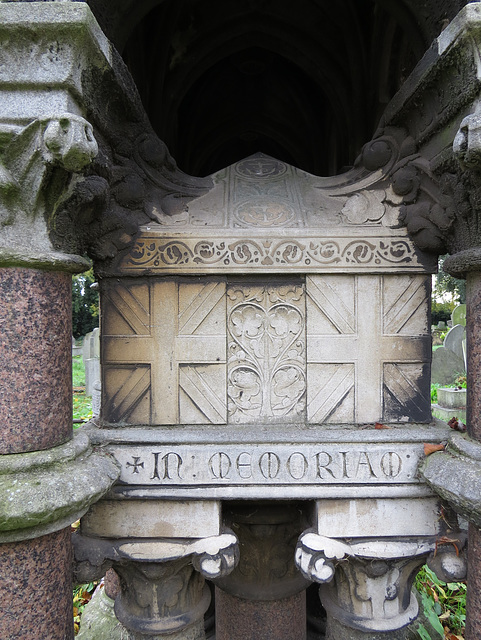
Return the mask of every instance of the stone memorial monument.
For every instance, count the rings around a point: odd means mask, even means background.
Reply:
[[[262,153],[253,155],[211,176],[207,192],[191,200],[187,211],[171,216],[155,212],[155,219],[142,227],[132,247],[103,269],[100,287],[102,306],[102,406],[100,420],[88,433],[93,442],[107,449],[121,465],[120,483],[84,517],[76,542],[78,559],[87,565],[113,565],[122,578],[123,591],[115,606],[118,618],[127,627],[160,635],[198,627],[195,637],[202,637],[202,615],[209,603],[192,568],[182,579],[183,600],[169,607],[170,587],[164,576],[179,573],[191,557],[194,568],[217,585],[216,606],[227,619],[218,618],[216,638],[239,638],[239,603],[265,599],[270,604],[271,618],[291,610],[290,637],[304,637],[302,594],[310,580],[322,583],[321,600],[328,613],[329,635],[394,631],[407,625],[417,615],[417,600],[409,594],[415,571],[435,549],[436,537],[444,534],[438,498],[416,477],[424,442],[446,438],[446,431],[431,424],[429,393],[431,342],[429,327],[430,277],[436,262],[417,251],[398,219],[399,194],[362,163],[379,153],[368,144],[358,166],[342,180],[319,179]],[[299,541],[263,555],[260,551],[287,526]],[[393,165],[400,160],[395,131],[376,143]],[[288,510],[295,500],[301,511],[273,526],[270,519],[281,499]],[[242,569],[252,555],[258,559],[255,580]],[[256,541],[248,528],[264,526],[274,530]],[[249,501],[257,511],[250,519],[237,501]],[[286,567],[277,576],[273,568],[280,563]],[[361,583],[364,596],[355,595]]]
[[[306,640],[306,588],[316,583],[327,618],[326,640],[405,640],[419,607],[410,587],[425,560],[448,581],[465,576],[464,535],[457,530],[456,511],[470,521],[467,640],[481,638],[481,539],[480,462],[481,370],[480,97],[481,3],[450,3],[376,2],[222,3],[90,0],[47,2],[0,1],[0,308],[2,385],[0,389],[0,638],[71,639],[71,522],[81,517],[80,530],[72,536],[76,580],[100,578],[112,567],[120,579],[118,590],[107,579],[121,633],[130,640],[205,640],[204,616],[215,617],[216,640]],[[438,254],[449,252],[444,268],[467,279],[467,435],[456,434],[431,416],[429,391],[431,352],[429,297]],[[98,417],[72,436],[70,393],[70,275],[89,268],[92,260],[100,289],[101,406]],[[210,111],[221,102],[219,87],[229,87],[229,115],[197,117],[206,94]],[[293,123],[284,108],[287,97],[296,105],[312,94],[323,98],[302,107]],[[175,157],[184,147],[186,172],[179,169],[165,142],[177,142]],[[312,93],[302,79],[309,73],[324,78]],[[329,158],[305,165],[325,143]],[[252,101],[243,89],[254,86],[264,99]],[[39,601],[35,619],[24,602]],[[383,44],[377,63],[374,33]],[[225,151],[237,139],[236,154]]]

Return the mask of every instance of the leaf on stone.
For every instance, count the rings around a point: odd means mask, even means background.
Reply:
[[[376,422],[374,426],[374,428],[380,430],[385,429],[389,429],[392,428],[388,426],[378,422]]]
[[[448,424],[451,428],[457,431],[462,432],[466,432],[466,425],[460,421],[459,421],[457,417],[453,417],[449,420]]]
[[[446,448],[444,444],[440,444],[424,443],[424,453],[427,457],[428,456],[437,451],[442,451]]]

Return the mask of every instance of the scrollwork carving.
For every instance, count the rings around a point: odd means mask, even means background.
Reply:
[[[291,287],[276,288],[266,287],[236,287],[229,290],[228,295],[230,308],[228,318],[229,343],[228,378],[229,413],[235,422],[244,422],[261,416],[267,418],[280,418],[301,413],[304,409],[306,384],[304,369],[305,321],[303,308],[293,303],[300,301],[304,294],[299,284]]]

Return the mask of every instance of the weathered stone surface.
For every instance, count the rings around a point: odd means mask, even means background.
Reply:
[[[440,347],[433,352],[431,371],[431,382],[443,385],[454,383],[455,378],[461,374],[465,369],[465,365],[464,358],[458,356],[452,351],[444,347]]]
[[[223,277],[192,282],[151,279],[120,282],[116,279],[102,282],[101,291],[110,304],[104,305],[102,321],[103,403],[102,416],[104,423],[131,424],[233,424],[258,422],[363,423],[379,421],[430,421],[428,394],[430,347],[427,313],[429,279],[419,275],[363,275],[312,275],[305,280],[287,278],[276,286],[259,284],[256,280],[241,284]]]
[[[433,453],[426,460],[420,468],[420,472],[424,480],[445,500],[450,504],[455,511],[481,528],[481,445],[467,437],[456,434],[451,437],[446,451]]]
[[[97,587],[91,599],[82,613],[80,632],[76,636],[78,640],[125,640],[127,636],[128,632],[117,619],[114,612],[114,601],[106,593],[102,583],[102,588]]]
[[[203,538],[220,535],[221,520],[220,503],[215,501],[161,501],[157,500],[153,503],[146,500],[131,501],[126,503],[122,501],[103,500],[92,506],[82,520],[82,534],[107,538],[128,538],[132,537],[155,538]]]
[[[199,430],[197,426],[165,429],[162,447],[158,445],[158,429],[88,429],[92,442],[109,445],[109,449],[121,465],[121,484],[114,489],[114,494],[147,498],[154,495],[158,498],[195,498],[201,486],[204,499],[233,498],[265,498],[267,486],[271,497],[279,498],[400,497],[430,495],[417,478],[417,465],[423,454],[423,443],[445,441],[453,431],[440,422],[435,426],[415,425],[409,428],[387,423],[387,429],[377,429],[372,425],[357,427],[332,425],[322,430],[297,424],[287,425],[243,425],[241,433],[228,429],[221,436],[216,428]]]
[[[466,389],[445,388],[441,387],[437,390],[438,396],[438,403],[441,407],[449,409],[466,409]]]
[[[330,500],[320,500],[316,502],[316,529],[319,534],[332,537],[341,538],[396,536],[430,536],[437,535],[441,529],[441,524],[439,519],[440,505],[438,498],[398,499],[352,499],[348,501]]]
[[[67,526],[84,514],[90,505],[101,497],[113,484],[118,476],[119,470],[117,465],[111,457],[100,452],[93,452],[85,435],[77,433],[73,440],[64,445],[40,452],[6,455],[0,457],[0,543],[32,538]]]
[[[452,327],[447,334],[444,341],[444,347],[452,351],[460,358],[464,359],[463,341],[466,339],[465,328],[463,325],[459,324]]]

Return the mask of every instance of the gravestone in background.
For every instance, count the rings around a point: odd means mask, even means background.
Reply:
[[[100,332],[99,328],[95,328],[93,331],[88,333],[84,338],[82,352],[83,361],[85,368],[85,376],[86,388],[85,392],[87,396],[93,396],[94,390],[94,384],[101,380],[100,365]]]

